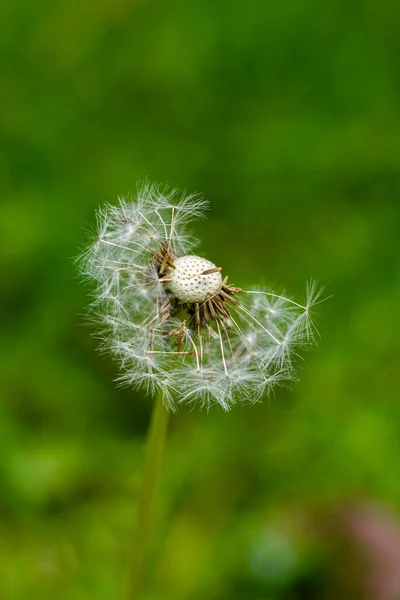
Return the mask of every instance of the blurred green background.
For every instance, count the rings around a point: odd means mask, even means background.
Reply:
[[[79,281],[73,259],[84,244],[97,207],[131,191],[145,178],[202,193],[212,201],[209,220],[193,226],[203,241],[202,253],[222,267],[238,286],[262,282],[301,299],[307,278],[316,277],[334,297],[319,307],[320,346],[307,354],[299,382],[263,404],[235,408],[229,415],[214,407],[208,414],[183,409],[172,418],[163,471],[159,521],[144,600],[267,600],[351,597],[338,531],[346,528],[342,511],[370,502],[394,513],[392,533],[400,510],[399,253],[400,125],[400,5],[396,0],[340,2],[256,2],[85,0],[22,0],[1,5],[1,190],[0,227],[1,263],[0,546],[0,599],[5,600],[111,600],[120,598],[131,561],[131,536],[151,403],[143,394],[114,388],[117,365],[96,353],[96,344],[83,316],[88,291]],[[396,597],[365,590],[365,598],[400,598]]]

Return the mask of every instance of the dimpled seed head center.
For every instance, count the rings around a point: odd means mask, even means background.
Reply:
[[[172,280],[169,284],[169,288],[176,298],[184,303],[200,303],[205,301],[211,296],[215,295],[221,287],[222,283],[222,278],[219,271],[204,275],[203,273],[216,267],[212,262],[200,257],[191,255],[179,257],[174,260],[175,268],[170,270],[168,277]]]

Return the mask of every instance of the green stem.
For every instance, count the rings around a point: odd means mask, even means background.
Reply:
[[[133,546],[134,550],[133,561],[133,567],[127,599],[132,600],[138,598],[146,564],[147,555],[149,550],[152,526],[154,522],[154,504],[166,437],[169,414],[163,403],[162,395],[158,394],[154,402],[150,425],[148,430],[142,483],[137,508],[137,522]]]

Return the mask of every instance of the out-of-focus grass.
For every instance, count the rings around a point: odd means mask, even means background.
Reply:
[[[189,2],[28,2],[24,0],[1,7],[1,72],[0,125],[2,139],[0,229],[2,264],[2,313],[0,435],[0,597],[5,600],[74,600],[119,598],[131,558],[130,543],[150,402],[144,395],[114,388],[115,364],[98,356],[82,315],[86,291],[77,279],[73,261],[85,239],[84,224],[93,225],[95,207],[130,192],[143,177],[204,193],[213,201],[209,221],[195,226],[204,243],[202,250],[240,285],[262,281],[299,297],[309,275],[329,285],[327,293],[335,296],[320,307],[321,346],[307,355],[299,384],[261,405],[237,408],[228,416],[215,409],[207,415],[183,410],[173,418],[164,472],[159,535],[154,546],[153,567],[145,599],[272,599],[303,597],[299,581],[315,579],[322,556],[304,520],[323,507],[364,496],[399,506],[400,419],[398,370],[399,358],[399,217],[400,151],[398,3],[283,2],[247,5],[196,0]]]

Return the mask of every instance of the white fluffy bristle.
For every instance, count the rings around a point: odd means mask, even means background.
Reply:
[[[172,280],[169,284],[169,288],[176,298],[184,303],[201,303],[217,293],[221,287],[222,283],[222,278],[219,271],[207,274],[202,274],[216,267],[211,261],[198,256],[187,255],[174,259],[175,268],[170,270],[168,276]]]

